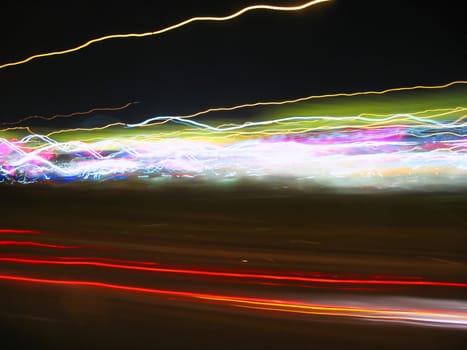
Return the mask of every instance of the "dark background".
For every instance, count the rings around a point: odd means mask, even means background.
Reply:
[[[96,107],[118,106],[133,101],[141,102],[117,117],[132,123],[151,116],[184,114],[215,106],[226,106],[261,100],[273,100],[336,92],[350,92],[413,85],[436,85],[467,78],[465,20],[464,1],[385,1],[335,0],[297,13],[255,11],[228,22],[198,22],[159,36],[136,39],[121,39],[106,41],[72,54],[38,59],[26,64],[0,70],[0,92],[1,98],[0,121],[12,121],[32,114],[49,115],[87,110]],[[19,60],[34,54],[73,47],[90,39],[109,34],[153,31],[194,16],[223,16],[260,1],[174,1],[13,1],[2,11],[1,30],[1,63]],[[279,5],[297,4],[301,1],[269,0],[263,3]]]

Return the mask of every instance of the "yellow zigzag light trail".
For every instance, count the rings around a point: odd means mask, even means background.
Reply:
[[[19,130],[25,130],[30,134],[35,134],[29,126],[24,127],[22,126],[17,126],[15,127],[9,127],[4,129],[0,129],[0,132],[16,131]]]
[[[190,134],[206,135],[204,133],[192,127],[171,132],[154,133],[148,138],[155,139],[173,137],[179,137]],[[408,114],[416,115],[431,112],[442,112],[428,117],[433,118],[448,115],[457,112],[466,111],[467,107],[459,107],[449,108],[431,109],[414,112]],[[268,129],[260,131],[248,131],[229,133],[225,134],[219,138],[230,138],[243,135],[271,135],[283,133],[284,130],[278,131],[275,129]],[[299,133],[308,132],[316,130],[329,130],[355,127],[355,125],[348,124],[350,125],[328,126],[321,126],[314,128],[306,127],[301,127],[288,130],[287,133]],[[365,129],[369,129],[381,127],[386,124],[394,122],[400,119],[384,122],[375,121],[374,123],[365,126]],[[362,113],[357,116],[367,116],[380,117],[389,116],[392,114],[382,114]],[[455,124],[465,119],[467,115],[464,115],[448,124]],[[151,124],[153,126],[165,124],[169,122],[169,119]],[[26,127],[17,127],[1,130],[0,131],[7,131],[13,129],[25,129],[29,131]],[[231,126],[235,126],[240,124],[229,123],[220,125],[217,127]],[[298,122],[281,122],[276,124],[281,125],[295,124]],[[389,127],[402,127],[405,125],[390,124]],[[106,128],[110,126],[123,125],[123,123],[118,123],[104,126]],[[70,131],[83,131],[83,129],[70,129]],[[83,141],[90,141],[95,140],[94,138],[90,138]],[[400,120],[407,120],[407,117],[401,117]],[[308,121],[308,123],[314,123],[318,121],[314,120],[312,121]],[[57,132],[53,132],[46,135],[49,136]],[[82,114],[85,112],[77,112],[75,114]],[[59,133],[65,131],[58,131]],[[135,137],[128,137],[131,139]]]
[[[297,6],[289,6],[257,5],[248,6],[232,14],[226,16],[218,17],[205,16],[201,17],[194,17],[156,31],[141,33],[115,34],[109,35],[90,40],[76,47],[60,51],[56,51],[39,54],[34,55],[19,61],[7,63],[0,65],[0,70],[7,67],[21,65],[38,58],[66,54],[78,51],[87,47],[95,43],[111,39],[126,38],[138,38],[150,36],[154,36],[162,34],[184,26],[194,22],[217,21],[227,21],[233,19],[251,11],[258,10],[285,11],[299,11],[321,3],[328,2],[332,0],[313,0]]]
[[[206,114],[213,112],[226,111],[230,111],[243,108],[272,105],[282,105],[295,103],[308,100],[338,97],[350,97],[364,95],[381,95],[392,92],[407,91],[422,89],[443,89],[458,84],[467,84],[467,81],[461,80],[459,81],[455,81],[441,85],[427,86],[420,85],[414,86],[393,88],[377,91],[363,91],[351,93],[339,93],[320,95],[313,95],[290,100],[274,101],[250,103],[228,107],[220,107],[207,109],[202,111],[187,115],[174,116],[177,118],[191,118]],[[115,126],[126,126],[126,124],[122,122],[117,122],[100,127],[90,128],[80,128],[59,130],[48,133],[46,136],[50,137],[52,135],[78,131],[92,131],[103,130]],[[159,121],[155,123],[148,123],[137,127],[149,127],[162,123]]]
[[[427,86],[421,85],[406,87],[392,88],[379,91],[369,91],[349,93],[339,93],[319,95],[313,95],[289,100],[277,101],[256,102],[243,104],[230,107],[221,107],[206,109],[192,114],[176,116],[182,118],[189,118],[213,112],[230,111],[251,107],[274,105],[282,105],[295,103],[315,99],[319,99],[337,97],[350,97],[362,95],[382,95],[390,92],[407,91],[421,89],[440,89],[449,87],[458,84],[467,84],[467,80],[458,80],[460,81],[455,81],[442,85]]]

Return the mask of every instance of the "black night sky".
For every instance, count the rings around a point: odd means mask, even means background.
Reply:
[[[382,89],[410,85],[434,85],[467,78],[465,20],[461,1],[385,1],[335,0],[297,13],[255,11],[228,22],[198,22],[162,35],[138,39],[109,40],[72,54],[38,59],[29,63],[0,70],[1,102],[0,121],[12,121],[30,115],[50,115],[87,110],[96,107],[118,106],[134,100],[141,103],[125,112],[126,121],[139,121],[154,115],[175,115],[189,113],[210,107],[225,106],[261,100],[277,100],[317,94]],[[1,63],[19,60],[33,54],[70,48],[90,39],[109,34],[153,31],[194,16],[224,16],[244,7],[261,1],[174,1],[74,1],[70,2],[32,1],[13,1],[0,24],[2,33]],[[263,3],[278,5],[299,4],[297,0],[268,0]]]

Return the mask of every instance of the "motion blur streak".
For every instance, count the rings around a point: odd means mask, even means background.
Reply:
[[[293,179],[308,178],[319,183],[350,187],[364,183],[375,183],[381,186],[402,186],[410,182],[414,186],[432,181],[442,183],[449,177],[449,184],[455,185],[464,183],[466,156],[466,146],[463,133],[447,131],[465,128],[464,124],[442,123],[430,120],[420,125],[400,124],[368,129],[363,124],[356,130],[344,130],[337,132],[325,130],[311,134],[309,123],[317,119],[334,121],[336,118],[318,118],[310,117],[308,121],[302,120],[302,133],[292,133],[282,125],[278,125],[277,133],[261,131],[261,135],[246,140],[238,139],[224,145],[216,144],[211,129],[201,129],[206,135],[205,140],[175,139],[162,139],[154,141],[139,141],[115,138],[89,143],[79,141],[59,142],[40,135],[32,135],[19,141],[0,140],[0,181],[27,183],[58,180],[62,181],[110,179],[114,177],[171,177],[181,173],[186,176],[213,179],[270,176],[285,176]],[[29,144],[33,137],[40,140],[34,140],[34,149]]]
[[[91,114],[95,112],[102,111],[118,111],[123,110],[139,102],[130,102],[124,105],[116,107],[99,107],[84,111],[73,112],[68,114],[59,114],[52,116],[48,117],[35,115],[26,117],[13,122],[4,122],[0,123],[2,125],[13,125],[20,124],[24,122],[29,120],[38,119],[48,121],[54,120],[60,118],[68,118],[80,115],[86,115]],[[5,131],[6,130],[0,130],[1,131]]]
[[[275,106],[292,104],[305,101],[338,97],[350,97],[370,95],[382,95],[393,92],[397,92],[428,89],[428,90],[437,89],[442,89],[450,87],[454,85],[460,85],[467,84],[467,81],[459,80],[440,85],[419,85],[413,86],[392,88],[376,91],[361,91],[350,93],[339,93],[316,95],[312,95],[288,100],[255,102],[237,105],[229,107],[222,107],[210,108],[190,114],[165,117],[160,117],[149,118],[139,123],[133,124],[126,124],[122,122],[113,123],[98,127],[88,128],[76,128],[59,130],[51,132],[47,136],[64,133],[78,131],[94,131],[107,129],[114,126],[143,127],[147,127],[161,124],[163,122],[172,119],[183,118],[191,118],[215,112],[219,112],[234,111],[239,109],[266,106]],[[465,107],[458,106],[457,110],[465,110]],[[159,121],[155,123],[150,122],[154,120],[166,119],[163,121]],[[359,116],[367,115],[367,113],[363,113]],[[430,110],[418,112],[423,113]]]
[[[92,266],[108,268],[134,270],[161,273],[169,273],[221,277],[243,278],[250,279],[262,279],[284,281],[290,281],[316,283],[349,284],[368,285],[389,285],[412,286],[454,287],[467,288],[467,283],[428,281],[418,280],[414,281],[410,280],[386,280],[364,279],[341,279],[319,278],[265,274],[239,273],[183,269],[152,267],[147,267],[117,264],[96,262],[97,261],[59,261],[39,259],[11,258],[0,257],[0,261],[19,263],[39,264],[60,265],[67,265]]]
[[[395,119],[402,118],[418,122],[432,124],[443,127],[444,125],[438,121],[419,117],[408,114],[396,114],[382,118],[371,118],[360,116],[341,117],[325,116],[303,116],[291,117],[255,122],[247,122],[240,125],[217,127],[183,118],[173,117],[155,117],[138,124],[128,124],[127,126],[131,128],[134,127],[139,127],[147,125],[153,121],[158,121],[157,125],[161,121],[171,121],[190,125],[211,131],[217,131],[217,132],[238,130],[251,127],[297,121],[343,121],[350,120],[370,122],[381,124]],[[464,120],[465,116],[453,122],[454,123]]]
[[[0,229],[0,234],[39,234],[42,232],[32,230],[22,229]]]
[[[365,186],[389,189],[409,188],[413,189],[441,186],[464,187],[467,168],[467,131],[465,98],[466,81],[455,81],[444,85],[404,87],[384,90],[316,96],[316,98],[338,96],[346,98],[328,101],[317,109],[305,102],[286,109],[269,110],[267,119],[254,113],[249,121],[242,120],[237,123],[217,122],[169,116],[157,116],[135,124],[119,122],[92,129],[53,130],[45,134],[26,134],[22,131],[4,132],[0,138],[0,182],[12,183],[57,182],[69,181],[127,179],[150,181],[176,177],[186,177],[216,181],[228,179],[283,177],[293,182],[299,181],[339,188],[357,188]],[[359,98],[358,95],[380,95],[404,90],[396,95]],[[443,90],[428,93],[419,90],[416,95],[406,91],[415,89]],[[416,107],[423,109],[411,114],[406,111]],[[294,100],[274,103],[279,104],[299,102]]]
[[[3,240],[1,241],[0,242],[0,246],[16,246],[37,247],[53,248],[60,249],[68,249],[83,248],[85,247],[79,246],[70,246],[51,244],[42,243],[29,241],[17,241],[7,240]]]
[[[303,10],[317,4],[330,1],[331,0],[315,0],[296,6],[283,6],[261,5],[255,5],[246,7],[232,14],[221,17],[194,17],[156,31],[143,33],[116,34],[104,36],[90,40],[76,47],[60,51],[56,51],[34,55],[22,60],[8,63],[0,65],[0,69],[23,64],[38,58],[50,56],[68,54],[85,48],[95,43],[111,39],[124,38],[136,38],[159,35],[184,26],[194,22],[217,21],[225,21],[230,20],[242,15],[247,12],[258,10],[285,11],[298,11]]]
[[[337,316],[375,319],[391,321],[400,321],[402,322],[411,321],[453,324],[461,326],[463,329],[467,324],[467,317],[463,315],[451,314],[451,315],[440,312],[418,311],[410,310],[409,312],[403,311],[398,311],[371,309],[345,308],[321,306],[317,307],[313,306],[293,306],[285,304],[265,303],[250,303],[255,305],[241,305],[241,307],[253,309],[313,315]]]
[[[377,319],[395,321],[406,321],[421,322],[428,325],[446,324],[462,327],[467,327],[467,314],[463,312],[455,312],[448,310],[437,310],[406,308],[389,308],[373,307],[369,305],[364,307],[358,306],[329,305],[325,304],[315,304],[292,301],[261,298],[229,296],[181,291],[157,289],[115,284],[92,281],[62,280],[36,278],[24,276],[0,275],[0,280],[46,284],[69,286],[76,286],[97,287],[122,291],[146,293],[159,295],[167,297],[173,297],[202,300],[224,304],[229,306],[244,307],[277,311],[283,312],[302,313],[318,315],[349,317],[355,317],[369,319]]]
[[[98,261],[104,261],[116,263],[126,264],[147,265],[157,265],[157,263],[150,261],[129,260],[123,259],[106,258],[102,257],[92,257],[91,259]],[[82,257],[57,257],[57,259],[66,260],[77,260],[81,261],[86,259],[88,258]]]
[[[287,100],[275,101],[269,101],[249,103],[228,107],[211,108],[191,114],[177,116],[184,118],[189,118],[213,112],[230,111],[251,107],[292,104],[294,103],[316,99],[319,99],[335,97],[351,97],[363,95],[382,95],[391,92],[416,90],[421,89],[440,89],[449,87],[453,85],[462,84],[467,84],[467,80],[459,80],[440,85],[427,86],[423,85],[393,88],[377,91],[363,91],[351,93],[338,93],[318,95],[314,95]]]

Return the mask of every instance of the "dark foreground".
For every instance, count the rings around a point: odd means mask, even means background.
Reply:
[[[277,348],[324,349],[360,348],[383,349],[462,349],[466,346],[467,323],[466,216],[467,200],[466,191],[344,194],[277,183],[266,185],[248,184],[210,185],[182,180],[174,185],[87,184],[48,186],[1,186],[0,247],[0,349],[158,348],[245,349]]]

